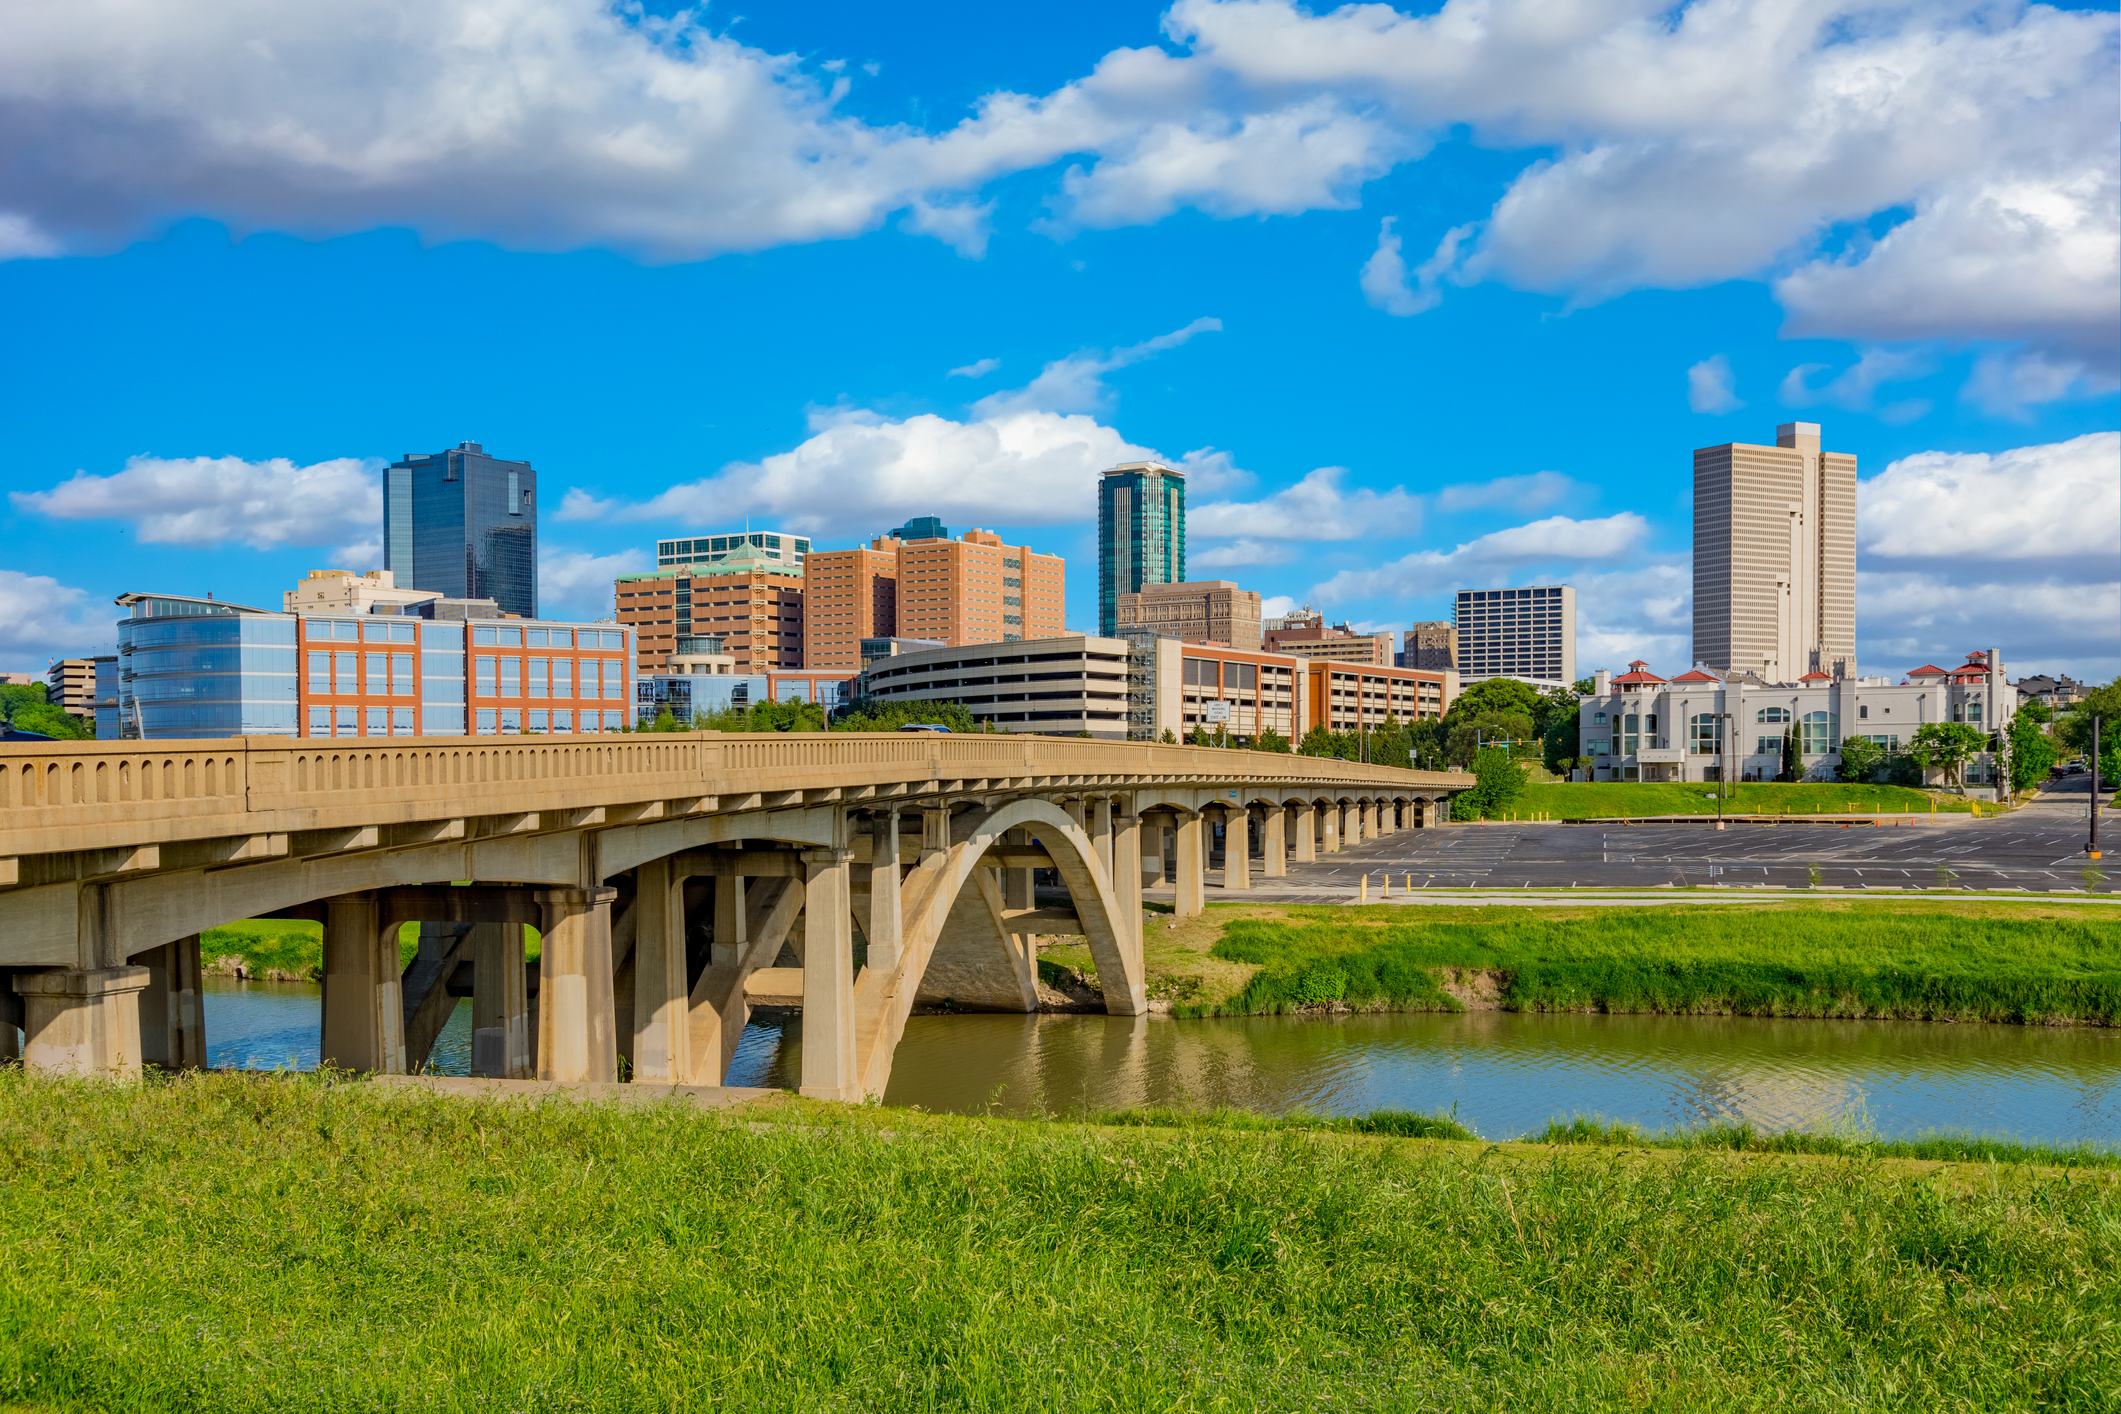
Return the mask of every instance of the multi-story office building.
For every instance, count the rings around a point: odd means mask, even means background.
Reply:
[[[1383,667],[1393,666],[1392,633],[1359,634],[1347,623],[1328,625],[1323,616],[1306,607],[1264,623],[1262,645],[1267,651],[1329,661],[1348,662]]]
[[[1778,426],[1775,447],[1732,443],[1695,451],[1693,654],[1698,663],[1718,672],[1746,672],[1770,682],[1792,682],[1813,671],[1846,678],[1855,677],[1855,533],[1857,465],[1854,455],[1823,451],[1819,424],[1791,423]]]
[[[1456,690],[1453,675],[1342,664],[1178,640],[1140,631],[1122,639],[1069,635],[1008,645],[990,644],[901,655],[872,665],[861,674],[860,693],[887,701],[953,701],[1000,730],[1063,735],[1084,731],[1106,739],[1159,740],[1166,731],[1182,739],[1197,726],[1225,726],[1231,738],[1243,743],[1271,728],[1293,742],[1316,723],[1342,731],[1381,725],[1388,717],[1403,721],[1440,717]]]
[[[804,666],[804,571],[766,558],[746,546],[717,561],[618,577],[615,589],[617,618],[638,631],[638,669],[644,673],[662,672],[681,639],[710,634],[720,639],[741,673],[756,674],[776,669],[796,669]]]
[[[636,683],[636,721],[643,726],[653,725],[666,710],[680,727],[691,727],[726,710],[742,711],[765,702],[817,703],[829,713],[850,701],[855,672],[800,671],[757,674],[666,673],[640,676]]]
[[[781,531],[746,531],[656,541],[657,569],[674,569],[720,562],[740,553],[762,562],[803,570],[810,547],[810,538]]]
[[[1117,633],[1120,595],[1139,593],[1145,585],[1182,583],[1186,578],[1184,473],[1156,462],[1122,464],[1102,473],[1099,485],[1099,632],[1107,636]]]
[[[865,669],[871,666],[879,660],[909,653],[949,646],[935,640],[892,637],[865,638],[860,645],[860,666]]]
[[[805,567],[804,624],[805,665],[815,668],[857,670],[862,666],[862,641],[896,634],[900,542],[881,538],[867,548],[811,552]]]
[[[1575,682],[1574,587],[1561,585],[1458,592],[1455,601],[1456,668],[1462,681],[1469,683],[1491,677],[1515,678],[1545,689]]]
[[[1927,665],[1910,673],[1903,683],[1835,676],[1822,671],[1805,674],[1795,683],[1774,683],[1746,673],[1721,676],[1697,668],[1666,681],[1637,659],[1623,675],[1595,674],[1594,690],[1579,706],[1580,741],[1594,780],[1715,781],[1727,770],[1735,780],[1773,780],[1782,768],[1784,735],[1796,737],[1802,779],[1834,780],[1843,740],[1862,736],[1891,753],[1906,750],[1920,726],[1938,722],[1962,722],[1990,732],[2006,731],[2019,703],[1996,649],[1970,653],[1966,664],[1949,671]],[[1991,753],[1981,753],[1961,773],[1964,784],[1990,786],[1996,783],[1997,762]]]
[[[1008,546],[996,535],[974,528],[956,540],[872,541],[872,549],[894,547],[898,562],[895,629],[888,635],[880,630],[870,635],[930,639],[953,645],[1014,642],[1059,634],[1064,628],[1065,563],[1062,557],[1037,553],[1024,546]]]
[[[1136,592],[1118,596],[1118,633],[1128,637],[1137,628],[1188,642],[1209,643],[1256,651],[1261,645],[1261,596],[1230,581],[1212,580],[1149,585]]]
[[[118,735],[136,740],[255,735],[359,738],[617,731],[630,720],[632,651],[629,632],[615,624],[556,623],[512,618],[424,618],[422,614],[450,601],[378,606],[375,611],[277,612],[191,596],[128,594],[117,600],[131,615],[119,623]]]
[[[409,455],[387,468],[384,477],[384,568],[392,574],[395,588],[435,591],[451,599],[493,599],[503,613],[533,619],[537,613],[536,473],[528,462],[502,460],[486,455],[479,444],[465,441],[449,451]]]
[[[1402,634],[1402,651],[1398,659],[1398,666],[1432,670],[1457,670],[1456,627],[1451,622],[1431,621],[1416,623]]]
[[[363,615],[380,611],[403,612],[444,597],[436,591],[396,587],[393,571],[385,569],[358,574],[343,570],[311,570],[300,584],[283,594],[283,612],[317,614],[341,613]],[[497,604],[491,617],[500,617]]]
[[[937,516],[923,516],[910,518],[902,526],[887,532],[880,539],[906,541],[929,539],[950,539],[949,529]]]
[[[73,716],[89,721],[95,720],[102,695],[98,688],[98,665],[116,663],[115,654],[102,657],[67,658],[54,661],[47,670],[45,681],[47,701]]]

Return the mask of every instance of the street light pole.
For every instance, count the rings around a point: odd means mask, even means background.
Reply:
[[[2089,858],[2098,859],[2102,857],[2098,836],[2098,823],[2100,776],[2100,718],[2095,711],[2093,717],[2091,747],[2091,792],[2089,837],[2086,849]]]

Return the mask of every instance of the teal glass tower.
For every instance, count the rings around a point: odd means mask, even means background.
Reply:
[[[1116,635],[1119,595],[1138,592],[1146,584],[1180,583],[1186,580],[1185,516],[1185,486],[1183,473],[1158,463],[1143,462],[1118,465],[1102,474],[1099,487],[1099,633],[1104,636]]]
[[[384,477],[384,567],[392,572],[396,587],[438,591],[451,598],[492,599],[503,612],[525,618],[537,617],[536,473],[528,462],[504,460],[486,455],[478,443],[464,442],[450,451],[409,455],[388,467]]]

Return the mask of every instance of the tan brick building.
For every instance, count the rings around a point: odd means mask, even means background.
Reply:
[[[1137,592],[1118,594],[1116,611],[1119,632],[1124,635],[1131,629],[1147,629],[1191,643],[1216,644],[1247,651],[1261,648],[1262,600],[1258,592],[1245,590],[1232,581],[1211,580],[1145,585]]]
[[[1392,668],[1394,652],[1393,633],[1358,634],[1347,624],[1328,625],[1322,616],[1306,607],[1264,625],[1261,644],[1265,651],[1322,660]]]
[[[718,562],[620,577],[616,586],[617,618],[637,630],[637,666],[639,673],[661,672],[676,649],[678,638],[713,635],[723,640],[723,651],[735,659],[735,672],[747,674],[804,667],[804,572],[739,551]]]
[[[814,551],[808,556],[804,614],[807,666],[822,669],[859,669],[861,640],[891,637],[932,640],[949,646],[1016,641],[1064,632],[1065,563],[1062,558],[1007,544],[991,532],[975,529],[958,538],[901,540],[881,536],[861,550]]]
[[[810,552],[805,563],[804,638],[807,666],[818,669],[860,669],[862,639],[896,637],[899,562],[898,541],[878,540],[868,547],[844,550]]]

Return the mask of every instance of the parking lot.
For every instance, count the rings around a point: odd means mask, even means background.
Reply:
[[[1392,834],[1310,864],[1290,864],[1287,879],[1261,879],[1255,862],[1251,891],[1222,891],[1220,870],[1209,874],[1210,899],[1303,902],[1339,901],[1356,895],[1359,877],[1368,874],[1370,898],[1380,897],[1382,876],[1389,874],[1393,896],[1412,891],[1724,888],[1803,888],[1815,886],[1843,890],[1969,890],[2056,894],[2108,893],[2121,883],[2121,854],[2092,862],[2085,855],[2089,779],[2076,777],[2001,818],[1945,817],[1911,823],[1791,824],[1649,824],[1464,824]],[[2102,834],[2112,823],[2102,802]]]

